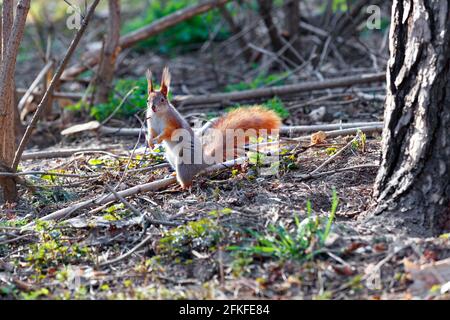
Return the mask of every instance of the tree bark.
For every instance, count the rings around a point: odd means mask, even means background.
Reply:
[[[120,5],[119,0],[109,0],[109,21],[108,32],[105,41],[103,53],[103,57],[101,58],[96,80],[97,84],[96,93],[94,101],[95,104],[104,103],[108,101],[109,95],[111,88],[115,70],[117,57],[120,51],[119,41],[120,37]]]
[[[11,168],[13,162],[16,144],[15,141],[15,129],[16,109],[14,91],[14,75],[19,46],[24,33],[26,19],[30,6],[30,0],[20,0],[17,6],[16,16],[13,22],[13,6],[14,2],[11,0],[5,0],[3,4],[2,17],[2,60],[0,74],[0,129],[0,164]],[[17,190],[15,181],[11,178],[1,178],[0,183],[3,189],[4,200],[10,202],[14,202],[17,196]]]
[[[389,230],[395,230],[399,228],[410,234],[427,236],[436,235],[450,227],[450,64],[450,0],[394,0],[390,33],[390,56],[387,72],[387,95],[382,147],[382,159],[374,189],[375,209],[367,222],[381,224]]]

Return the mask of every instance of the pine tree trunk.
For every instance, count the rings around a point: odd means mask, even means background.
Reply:
[[[420,235],[437,235],[450,227],[450,0],[394,0],[390,33],[390,56],[387,72],[387,97],[385,109],[385,122],[383,134],[381,166],[376,180],[374,195],[377,207],[368,221],[379,223],[391,231],[401,228],[409,234]]]

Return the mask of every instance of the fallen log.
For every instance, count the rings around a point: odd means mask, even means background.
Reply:
[[[171,102],[178,107],[189,105],[198,105],[218,103],[225,104],[233,104],[231,103],[246,100],[265,99],[277,96],[290,95],[317,90],[330,89],[340,87],[346,87],[358,84],[365,84],[382,81],[385,81],[385,72],[380,73],[370,74],[365,74],[354,76],[349,76],[330,79],[319,81],[311,81],[295,84],[286,85],[263,88],[226,93],[218,93],[196,96],[191,95],[179,96],[175,96]]]
[[[120,36],[119,45],[122,50],[132,46],[138,42],[160,33],[169,28],[179,23],[189,19],[195,16],[206,12],[216,7],[226,4],[230,0],[212,0],[210,1],[204,1],[196,5],[190,6],[175,12],[159,19],[144,27],[134,31],[121,37]],[[83,60],[83,64],[77,64],[67,69],[61,78],[65,80],[73,78],[85,71],[90,67],[92,67],[99,63],[101,50],[97,49],[87,53]]]
[[[42,151],[30,152],[26,152],[22,154],[21,160],[39,159],[62,158],[69,157],[77,153],[90,153],[102,151],[106,151],[114,149],[120,147],[119,145],[111,145],[113,146],[98,148],[75,148],[59,150]]]
[[[68,135],[88,131],[95,131],[101,134],[121,136],[137,136],[145,133],[145,130],[140,128],[122,128],[105,126],[96,121],[91,121],[91,122],[75,125],[63,130],[60,135]],[[355,122],[353,123],[347,123],[325,124],[315,125],[293,126],[283,126],[279,129],[281,134],[286,134],[302,132],[312,132],[324,130],[344,129],[348,128],[367,127],[382,127],[382,122]],[[211,127],[211,123],[207,124],[209,125],[198,129],[193,130],[200,133]]]

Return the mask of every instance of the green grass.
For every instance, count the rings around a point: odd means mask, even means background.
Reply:
[[[221,211],[213,211],[209,214],[214,218],[204,218],[197,221],[189,222],[186,224],[172,229],[165,233],[159,241],[158,250],[160,254],[177,258],[181,263],[181,258],[189,259],[191,256],[192,250],[203,251],[215,251],[223,235],[223,230],[218,224],[216,218],[230,213],[225,209]]]
[[[90,115],[98,121],[102,121],[109,117],[120,104],[123,99],[120,97],[125,97],[130,90],[133,91],[119,110],[114,114],[118,118],[127,118],[131,117],[135,114],[146,109],[147,99],[147,82],[145,78],[139,78],[137,79],[121,79],[116,81],[114,89],[111,93],[107,103],[99,104],[92,106],[88,111]],[[87,104],[82,101],[78,102],[78,103],[68,107],[69,110],[75,111],[79,111],[88,109]]]
[[[217,10],[213,10],[200,15],[196,16],[174,26],[155,36],[140,42],[137,46],[138,49],[146,49],[150,48],[155,49],[164,54],[170,54],[174,48],[178,48],[182,51],[188,51],[189,45],[202,43],[209,39],[210,34],[220,21],[221,17]],[[187,0],[171,0],[166,2],[158,1],[151,1],[147,9],[143,14],[125,23],[122,29],[122,34],[129,33],[145,26],[156,20],[166,16],[176,11],[198,3],[197,1]],[[230,33],[226,28],[222,27],[216,35],[216,39],[221,40],[226,39]]]
[[[288,73],[284,72],[282,73],[276,73],[267,75],[265,74],[261,74],[256,77],[250,82],[241,82],[234,84],[230,84],[225,87],[225,92],[242,91],[244,90],[255,89],[272,85],[272,86],[279,85],[284,85],[284,80]]]
[[[241,254],[240,259],[242,259],[242,254],[249,256],[259,256],[281,260],[305,260],[310,259],[320,253],[330,232],[339,201],[335,190],[333,190],[331,210],[328,219],[321,219],[317,216],[312,218],[312,209],[309,201],[307,204],[307,211],[308,217],[301,222],[297,216],[294,217],[295,224],[292,230],[282,224],[274,225],[269,225],[266,232],[262,233],[252,230],[248,230],[250,245],[230,246],[227,249]]]

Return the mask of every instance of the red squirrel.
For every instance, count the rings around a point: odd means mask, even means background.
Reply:
[[[211,127],[217,135],[207,137],[203,141],[196,135],[188,123],[169,101],[168,96],[171,78],[169,70],[166,66],[162,74],[160,90],[154,90],[151,71],[147,69],[148,92],[147,109],[148,143],[152,149],[155,143],[163,143],[165,150],[165,157],[175,171],[177,180],[183,189],[191,188],[193,177],[212,164],[205,160],[206,156],[213,157],[216,150],[223,151],[224,156],[219,161],[228,160],[230,155],[235,155],[234,151],[242,147],[247,143],[250,136],[258,136],[258,132],[263,129],[269,132],[279,129],[281,122],[280,117],[273,111],[257,106],[246,108],[238,108],[215,120]],[[233,139],[232,146],[224,143],[226,132],[235,131],[240,129],[246,132],[244,140]]]

